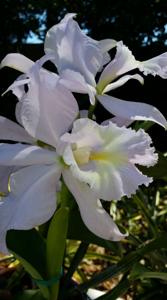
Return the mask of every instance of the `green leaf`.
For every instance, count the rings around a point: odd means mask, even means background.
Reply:
[[[160,279],[166,281],[167,281],[167,273],[165,272],[145,272],[141,274],[140,277],[141,279],[141,277],[144,278],[151,278]]]
[[[132,280],[140,278],[152,278],[159,279],[167,281],[167,274],[166,272],[162,272],[152,271],[148,270],[147,268],[142,265],[138,263],[139,264],[134,265],[130,274],[129,279]]]
[[[129,277],[130,280],[134,280],[140,277],[140,275],[148,271],[148,269],[144,266],[139,263],[135,263],[137,264],[133,264],[135,265],[133,266],[131,271]]]
[[[139,193],[133,196],[133,199],[134,201],[141,210],[141,211],[148,223],[149,227],[149,228],[152,232],[152,233],[155,238],[158,234],[158,229],[156,225],[156,224],[152,218],[152,217],[148,208],[145,202],[145,200],[142,192],[139,189]]]
[[[166,158],[163,154],[159,152],[158,155],[159,159],[158,157],[158,162],[155,166],[147,168],[148,167],[138,166],[138,168],[146,175],[152,177],[156,178],[154,179],[165,178],[167,175],[167,156]]]
[[[49,280],[50,279],[57,277],[57,282],[51,286],[51,299],[55,299],[56,300],[58,295],[59,281],[62,271],[62,269],[64,254],[66,242],[66,239],[68,224],[69,207],[60,207],[56,212],[53,217],[49,227],[47,238],[47,267]]]
[[[24,291],[15,296],[13,300],[44,300],[44,299],[41,294],[39,290],[28,290]]]
[[[79,289],[83,291],[88,289],[89,288],[97,285],[100,283],[121,273],[124,273],[132,269],[132,268],[144,255],[150,253],[148,252],[153,252],[153,254],[155,250],[162,249],[167,249],[167,238],[166,233],[162,233],[164,234],[160,234],[158,238],[142,244],[137,250],[130,253],[118,262],[118,264],[107,268],[107,269],[99,274],[96,275],[91,279],[84,283],[79,286]]]
[[[40,235],[37,230],[33,229],[31,230],[9,230],[7,233],[7,246],[12,252],[19,260],[22,264],[27,272],[31,275],[32,278],[40,280],[44,280],[45,277],[46,279],[46,246],[44,241]],[[38,285],[43,295],[46,299],[49,299],[49,290],[47,287],[39,285]]]
[[[87,251],[89,244],[84,242],[81,242],[72,260],[69,268],[68,271],[64,277],[64,286],[68,285],[69,282],[72,277],[73,274],[78,267],[80,263],[84,257]]]

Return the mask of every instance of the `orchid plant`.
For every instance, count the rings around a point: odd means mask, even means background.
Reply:
[[[61,293],[59,289],[59,280],[54,279],[60,275],[63,267],[63,258],[69,225],[68,221],[72,212],[75,199],[83,222],[91,233],[103,240],[116,242],[127,238],[128,230],[119,229],[106,208],[105,203],[121,201],[126,201],[125,196],[129,198],[136,193],[140,186],[147,186],[152,182],[153,178],[141,172],[140,166],[152,167],[158,162],[158,155],[155,151],[150,136],[142,129],[136,129],[128,127],[135,121],[151,121],[167,129],[167,120],[158,109],[145,103],[138,103],[115,98],[109,93],[123,85],[130,80],[138,80],[142,85],[145,79],[137,73],[132,75],[126,73],[132,70],[139,71],[145,75],[149,74],[167,78],[167,52],[154,58],[141,62],[135,59],[131,51],[120,41],[110,39],[96,41],[85,34],[74,19],[75,14],[67,14],[60,23],[55,25],[47,32],[44,45],[45,55],[35,62],[18,53],[9,54],[1,61],[1,68],[6,67],[14,68],[22,73],[6,91],[12,91],[18,100],[15,112],[17,123],[0,116],[0,140],[16,142],[11,144],[6,142],[0,144],[0,190],[3,196],[0,202],[0,251],[4,253],[12,252],[18,257],[34,279],[41,290],[41,297],[52,300],[61,299]],[[13,230],[30,230],[35,228],[32,234],[41,235],[41,224],[48,225],[46,252],[46,275],[41,274],[34,266],[30,268],[30,262],[21,256],[22,250],[17,249],[10,241],[7,232],[12,234]],[[96,119],[96,104],[98,100],[111,115],[110,119],[100,125]],[[87,112],[83,114],[73,92],[87,95],[90,102]],[[57,73],[49,71],[44,67],[47,61],[53,63],[57,69]],[[114,59],[110,58],[109,51],[114,48],[116,52]],[[41,243],[45,242],[46,236],[42,237]],[[52,255],[57,256],[54,261]]]

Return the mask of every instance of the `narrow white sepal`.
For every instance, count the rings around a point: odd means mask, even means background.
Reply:
[[[144,103],[128,101],[122,100],[111,96],[105,95],[97,96],[97,97],[99,101],[109,112],[118,117],[119,117],[132,120],[136,120],[151,121],[156,123],[160,125],[166,129],[167,127],[167,121],[160,111],[158,109],[151,105]]]
[[[25,73],[33,66],[34,62],[25,56],[19,53],[12,53],[7,55],[6,55],[4,59],[1,61],[0,68],[7,67],[9,67],[19,71]]]

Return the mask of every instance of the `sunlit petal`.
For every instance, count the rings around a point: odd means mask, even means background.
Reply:
[[[88,146],[94,147],[101,146],[103,142],[103,138],[96,129],[97,125],[97,123],[91,120],[86,118],[82,118],[75,121],[73,125],[72,134],[68,133],[64,134],[61,138],[62,141],[69,143],[74,143],[79,147],[84,147],[90,145]]]
[[[101,68],[98,70],[99,72],[102,71],[103,66],[110,62],[111,59],[109,54],[108,51],[115,47],[117,45],[117,41],[116,41],[112,39],[103,39],[105,40],[100,40],[98,43],[98,44],[103,55],[103,58]]]
[[[23,74],[19,76],[8,88],[2,95],[2,96],[8,92],[8,91],[12,91],[12,92],[18,99],[19,101],[22,98],[25,93],[25,91],[24,86],[30,82],[30,79],[25,77],[27,76],[24,74]]]
[[[7,67],[9,67],[17,70],[21,72],[25,73],[33,66],[34,62],[25,56],[19,53],[13,53],[6,55],[4,59],[1,61],[0,68]]]
[[[31,166],[23,169],[15,173],[11,176],[10,183],[11,192],[8,197],[4,198],[4,200],[0,202],[0,210],[1,214],[0,223],[0,236],[1,238],[0,251],[7,252],[5,242],[5,238],[7,230],[12,229],[30,229],[46,222],[53,214],[56,208],[56,183],[58,182],[60,175],[60,169],[55,166],[45,166]]]
[[[143,77],[137,74],[133,75],[126,75],[122,77],[116,81],[110,84],[109,84],[104,88],[103,93],[103,94],[115,89],[123,85],[128,81],[132,79],[138,80],[141,84],[144,84],[144,80]]]
[[[76,101],[71,92],[61,84],[59,83],[57,74],[52,73],[43,71],[42,69],[41,72],[37,63],[33,68],[29,74],[30,80],[28,87],[28,91],[24,95],[20,102],[17,104],[16,111],[16,115],[19,122],[21,123],[31,136],[55,147],[59,136],[68,130],[78,113],[78,106]]]
[[[59,82],[71,91],[74,92],[84,94],[88,94],[90,99],[91,104],[94,105],[95,103],[95,97],[96,91],[94,87],[90,85],[86,82],[84,77],[79,73],[75,71],[67,69],[63,71],[59,80]]]
[[[110,121],[111,122],[115,124],[120,127],[124,126],[127,127],[132,123],[133,123],[133,120],[127,119],[122,117],[118,117],[117,116],[113,117],[102,122],[101,125],[108,125]]]
[[[8,140],[22,142],[27,143],[31,143],[29,144],[35,143],[35,141],[25,130],[25,129],[20,126],[16,123],[10,120],[5,118],[5,117],[0,116],[0,140]]]
[[[157,154],[154,153],[155,149],[150,146],[152,142],[150,137],[142,130],[137,131],[124,127],[121,128],[110,122],[108,126],[99,125],[95,122],[87,119],[81,119],[76,121],[75,122],[71,134],[65,134],[61,139],[62,141],[67,143],[64,147],[62,154],[64,162],[69,168],[73,176],[80,181],[88,184],[96,195],[96,197],[104,200],[121,199],[121,197],[125,195],[129,196],[135,193],[139,185],[148,185],[152,180],[140,172],[135,165],[136,164],[151,166],[157,162]],[[125,175],[127,171],[127,176]]]
[[[11,144],[1,143],[0,146],[0,165],[3,166],[23,166],[37,164],[53,164],[56,160],[56,156],[57,158],[56,152],[41,148],[37,146],[30,146],[17,143],[18,144]]]
[[[113,48],[116,47],[117,43],[117,41],[112,39],[104,39],[102,40],[101,40],[98,42],[101,50],[103,54],[106,53]]]
[[[116,116],[119,117],[132,120],[143,120],[152,121],[160,125],[165,128],[167,128],[167,122],[166,120],[159,110],[153,106],[145,103],[136,102],[126,101],[110,96],[106,95],[101,95],[103,96],[98,96],[98,99],[103,106],[111,113]]]
[[[9,190],[8,188],[9,182],[9,178],[11,174],[17,170],[18,170],[18,167],[10,166],[0,166],[0,193],[3,193],[8,194]]]
[[[76,178],[72,177],[70,171],[64,169],[63,173],[63,177],[67,186],[75,198],[79,207],[79,208],[83,221],[90,231],[91,231],[96,235],[104,239],[115,241],[118,241],[122,239],[127,235],[125,233],[125,235],[120,232],[117,226],[113,221],[109,214],[104,210],[100,202],[96,197],[95,195],[87,185],[83,183],[80,183]]]
[[[95,87],[95,81],[94,77],[101,66],[103,60],[103,56],[98,45],[98,42],[92,39],[82,32],[77,23],[73,18],[76,14],[67,14],[61,21],[60,23],[52,27],[47,33],[45,41],[45,52],[47,53],[54,54],[54,58],[53,61],[56,65],[60,74],[63,70],[70,69],[76,71],[84,76],[87,83]]]
[[[117,51],[115,57],[104,69],[99,79],[98,85],[98,89],[102,91],[106,86],[119,76],[133,69],[137,68],[138,64],[138,63],[130,50],[121,42],[120,42],[118,43],[117,44]]]
[[[143,72],[145,76],[146,75],[151,74],[155,76],[156,75],[157,75],[165,79],[167,78],[167,52],[164,53],[155,57],[151,59],[140,62],[139,63],[139,70]]]

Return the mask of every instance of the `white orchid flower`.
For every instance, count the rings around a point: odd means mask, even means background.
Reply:
[[[98,43],[98,42],[90,38],[81,31],[77,23],[73,20],[74,14],[67,14],[61,22],[50,29],[46,35],[45,44],[45,52],[48,54],[52,54],[53,58],[52,60],[55,64],[59,72],[62,83],[74,92],[85,93],[89,94],[91,104],[95,105],[95,98],[97,98],[104,107],[110,112],[117,117],[115,121],[123,124],[124,121],[130,123],[136,120],[147,120],[152,121],[166,128],[167,126],[167,122],[158,109],[149,104],[126,101],[107,95],[106,93],[121,86],[131,79],[135,79],[142,83],[143,83],[143,79],[139,74],[131,75],[124,75],[127,72],[137,68],[145,74],[159,75],[163,78],[167,78],[167,53],[164,53],[156,57],[143,62],[137,61],[129,49],[121,42],[116,43],[114,40],[105,40]],[[95,81],[95,77],[98,71],[100,71],[108,50],[117,45],[117,50],[115,58],[110,63],[108,59],[104,61],[108,63],[102,72],[97,85]],[[119,78],[122,74],[123,77]]]
[[[99,79],[97,86],[97,94],[96,96],[101,104],[111,113],[116,116],[113,121],[122,126],[123,124],[128,125],[134,120],[147,120],[152,121],[166,128],[167,128],[167,121],[157,108],[145,103],[127,101],[115,98],[115,97],[107,95],[106,93],[122,85],[131,79],[135,79],[142,83],[144,82],[141,76],[137,74],[133,75],[125,75],[121,78],[120,76],[127,72],[137,68],[144,73],[144,75],[150,74],[154,75],[158,75],[163,78],[167,78],[167,53],[161,54],[161,55],[147,61],[141,62],[137,61],[130,50],[120,41],[117,45],[117,50],[115,58],[105,67]]]
[[[50,139],[50,146],[43,148],[35,145],[21,144],[0,144],[0,166],[3,168],[16,168],[10,176],[10,189],[7,196],[3,198],[0,203],[0,239],[1,243],[0,250],[3,252],[7,252],[5,240],[7,230],[12,229],[29,229],[39,225],[47,221],[53,214],[56,209],[56,192],[61,173],[67,186],[77,201],[83,221],[89,229],[97,235],[105,239],[116,241],[121,240],[125,235],[120,232],[117,226],[108,214],[103,208],[99,199],[108,200],[115,199],[119,199],[124,195],[130,196],[131,194],[135,193],[138,186],[143,184],[148,185],[152,179],[142,174],[134,164],[138,164],[150,166],[155,164],[158,156],[154,153],[154,149],[150,147],[151,140],[148,135],[142,129],[137,132],[131,129],[121,128],[111,123],[106,126],[99,125],[95,122],[88,119],[79,119],[74,122],[73,128],[71,133],[66,133],[56,138],[52,135],[53,140]],[[34,143],[24,129],[19,128],[18,132],[16,131],[17,123],[12,134],[12,139]],[[47,132],[42,125],[40,131],[36,130],[35,135],[36,141],[40,137],[43,141],[47,141]],[[11,120],[5,128],[7,137],[11,136]],[[51,118],[52,125],[49,127],[56,131],[56,125],[53,118]],[[2,119],[2,125],[8,121]],[[55,106],[51,108],[56,112]],[[48,112],[50,111],[46,111],[46,121]],[[62,125],[64,121],[62,118]]]
[[[18,141],[23,142],[21,143],[35,144],[35,139],[30,136],[25,130],[25,129],[20,126],[14,122],[5,118],[5,117],[0,116],[0,137],[1,141],[4,140],[9,140],[17,142]],[[5,194],[9,193],[8,192],[8,186],[9,178],[10,174],[19,169],[21,167],[11,166],[13,165],[6,166],[2,166],[1,164],[0,169],[0,193]]]
[[[28,144],[32,144],[31,149],[26,145],[18,144],[13,145],[1,144],[1,149],[4,154],[8,152],[8,158],[3,157],[4,163],[0,164],[0,192],[8,194],[8,190],[9,176],[11,192],[0,204],[1,221],[0,219],[1,237],[5,236],[7,228],[11,228],[9,224],[14,224],[12,228],[25,229],[31,228],[48,220],[54,212],[56,208],[55,196],[57,183],[60,175],[60,169],[57,165],[52,172],[52,168],[49,168],[47,161],[45,159],[46,165],[41,165],[43,160],[38,152],[35,161],[32,152],[36,155],[37,146],[35,145],[37,141],[36,136],[41,140],[43,136],[43,142],[47,144],[54,142],[55,147],[58,136],[64,133],[71,127],[72,123],[78,114],[78,106],[76,101],[71,92],[59,83],[57,79],[58,75],[40,69],[40,62],[36,64],[29,62],[22,67],[28,68],[27,73],[20,77],[14,82],[10,88],[18,98],[19,102],[17,103],[16,112],[17,119],[20,124],[26,128],[26,130],[17,124],[5,118],[0,117],[0,140],[10,140]],[[36,215],[32,219],[30,210],[32,209],[31,201],[25,200],[30,205],[29,210],[25,208],[27,212],[26,216],[29,221],[29,226],[25,218],[25,224],[19,225],[22,219],[16,220],[12,210],[15,209],[21,216],[21,210],[22,204],[26,198],[26,189],[32,188],[33,193],[32,202],[36,194],[37,182],[41,182],[43,186],[39,187],[39,195],[42,195],[45,189],[46,193],[44,197],[51,195],[47,202],[40,205],[40,201],[43,201],[41,196],[36,200],[37,206],[43,208],[40,214],[36,211]],[[18,175],[24,177],[16,192],[12,189],[12,183]],[[22,149],[22,157],[21,162],[16,160],[17,154]],[[2,239],[1,252],[7,252],[6,246]],[[27,84],[28,91],[26,93],[23,85]],[[35,162],[41,166],[31,167]],[[54,174],[54,185],[52,181],[52,173]],[[18,59],[17,55],[11,59],[15,58]],[[22,192],[24,193],[25,197],[23,197]],[[11,154],[11,159],[8,159]],[[45,178],[46,181],[42,183]],[[46,188],[44,187],[46,182]],[[13,159],[15,157],[16,161]]]
[[[73,70],[81,74],[90,86],[94,86],[96,85],[94,77],[101,67],[108,62],[110,58],[107,51],[112,48],[116,45],[116,41],[108,39],[109,40],[103,40],[99,42],[91,38],[84,33],[79,27],[77,22],[73,18],[77,15],[72,13],[66,15],[59,24],[54,26],[47,32],[44,46],[45,52],[53,57],[52,61],[54,62],[60,75],[67,70]]]
[[[71,91],[79,93],[88,93],[92,105],[94,105],[96,98],[110,112],[115,116],[113,121],[120,125],[126,125],[131,123],[135,120],[146,120],[153,121],[167,129],[167,121],[158,109],[149,104],[122,100],[108,95],[106,93],[121,86],[131,79],[135,79],[143,84],[143,79],[139,74],[129,75],[125,75],[127,72],[137,68],[145,74],[157,75],[163,78],[167,78],[167,53],[164,53],[154,58],[141,62],[135,59],[131,51],[121,42],[117,42],[113,40],[109,39],[98,41],[92,39],[82,32],[77,23],[73,18],[76,14],[67,14],[61,22],[50,29],[47,33],[44,46],[46,54],[56,66],[60,76],[59,81]],[[1,68],[6,66],[14,68],[26,74],[35,63],[19,53],[13,53],[6,56],[1,63]],[[116,46],[116,54],[114,59],[110,61],[110,57],[108,51]],[[105,64],[107,64],[101,74],[97,84],[96,85],[95,77]],[[49,72],[51,77],[53,73]]]
[[[25,128],[29,135],[35,138],[38,136],[38,139],[47,144],[52,144],[53,140],[54,140],[56,146],[57,138],[68,130],[79,113],[78,105],[74,97],[70,91],[60,83],[58,74],[47,71],[41,68],[44,62],[49,58],[45,57],[32,64],[25,74],[20,76],[6,91],[12,90],[19,100],[16,106],[16,120]],[[27,91],[25,91],[25,83],[27,86]],[[43,139],[43,132],[46,133]]]
[[[67,186],[77,201],[83,220],[88,228],[97,235],[103,238],[116,241],[122,239],[124,236],[102,206],[100,199],[108,201],[113,199],[118,200],[125,195],[129,196],[137,191],[138,186],[143,184],[148,185],[152,179],[142,174],[135,165],[139,164],[148,166],[156,164],[157,158],[154,149],[150,147],[151,141],[148,135],[141,130],[137,132],[126,128],[120,128],[110,122],[107,126],[99,125],[95,122],[84,118],[74,122],[72,132],[67,134],[79,112],[77,102],[70,91],[75,85],[79,92],[88,92],[92,102],[97,89],[94,77],[108,59],[107,50],[112,47],[114,42],[107,40],[100,42],[95,41],[89,38],[81,32],[76,22],[72,20],[73,15],[68,15],[57,27],[52,29],[48,35],[45,44],[45,49],[51,45],[56,31],[57,39],[56,50],[52,51],[48,50],[47,55],[35,64],[24,56],[17,54],[8,55],[2,62],[1,66],[8,66],[16,68],[26,74],[18,78],[10,88],[19,99],[16,109],[16,116],[18,121],[24,128],[5,119],[1,117],[0,139],[9,139],[27,144],[0,144],[0,178],[3,171],[6,174],[2,186],[2,191],[9,193],[0,203],[0,228],[1,251],[7,251],[5,241],[6,232],[10,229],[30,229],[47,221],[53,214],[56,209],[56,192],[61,174]],[[62,77],[41,68],[44,62],[48,60],[48,56],[55,63]],[[149,109],[149,117],[164,126],[164,119],[160,119],[159,112],[150,115]],[[42,148],[34,143],[39,140],[48,145]],[[68,48],[70,57],[66,56],[67,52],[61,52],[65,44]],[[123,76],[123,82],[127,81],[129,77]],[[140,80],[139,74],[132,77]],[[23,89],[26,83],[28,90]],[[10,184],[10,190],[8,190],[8,180]],[[80,44],[76,44],[79,39]],[[26,214],[22,214],[24,210]]]
[[[116,41],[114,40],[108,39],[97,41],[89,37],[82,32],[79,27],[76,21],[72,20],[75,14],[67,14],[63,20],[59,24],[52,27],[47,33],[44,47],[46,54],[50,56],[52,61],[56,66],[61,77],[62,82],[69,88],[73,90],[75,89],[75,81],[77,77],[77,92],[79,88],[79,93],[89,93],[90,98],[93,103],[94,99],[94,96],[96,84],[95,79],[96,74],[104,65],[110,61],[110,57],[107,51],[116,46]],[[7,66],[13,68],[22,72],[27,73],[29,69],[33,66],[34,62],[23,55],[17,53],[8,54],[1,62],[1,68]],[[70,73],[70,84],[68,79],[66,83],[66,76],[68,76],[68,70],[73,73]]]

